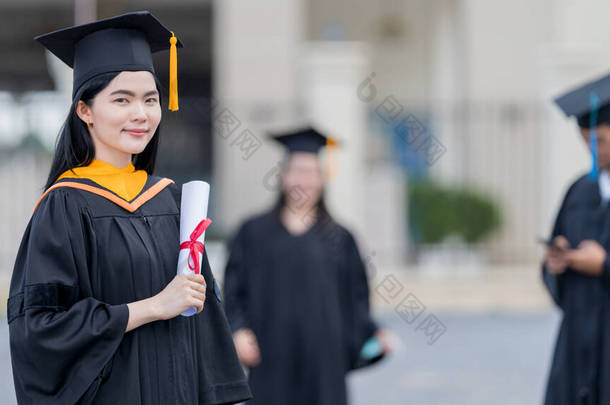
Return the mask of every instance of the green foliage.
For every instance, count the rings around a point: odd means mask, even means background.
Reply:
[[[449,236],[456,235],[460,237],[468,244],[473,244],[481,241],[490,234],[501,227],[501,217],[500,210],[496,202],[490,197],[470,188],[445,186],[429,181],[418,181],[413,183],[408,187],[409,197],[409,220],[413,239],[419,244],[433,244],[440,243]]]

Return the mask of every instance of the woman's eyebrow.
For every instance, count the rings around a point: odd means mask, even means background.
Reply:
[[[128,90],[116,90],[110,94],[111,96],[117,94],[123,94],[128,95],[134,97],[135,95],[136,94]],[[152,90],[144,94],[144,97],[151,95],[155,95],[159,93],[158,92],[157,90]]]

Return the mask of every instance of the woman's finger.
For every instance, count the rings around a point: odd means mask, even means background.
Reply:
[[[191,288],[189,291],[190,295],[200,300],[205,300],[206,295],[205,292],[197,289]]]
[[[187,274],[187,279],[194,282],[199,283],[204,283],[205,281],[205,280],[202,274],[188,273]]]
[[[204,281],[204,284],[202,284],[194,282],[190,281],[192,282],[189,282],[189,287],[195,290],[205,293],[207,286]]]
[[[191,296],[189,300],[191,308],[192,306],[196,307],[198,314],[203,308],[205,299],[202,300],[202,299],[192,296]]]
[[[206,286],[206,282],[202,275],[201,277],[193,278],[194,279],[189,279],[189,282],[192,283],[200,285]]]
[[[570,247],[569,246],[569,241],[564,236],[560,235],[554,239],[555,244],[556,244],[561,247],[566,248]]]

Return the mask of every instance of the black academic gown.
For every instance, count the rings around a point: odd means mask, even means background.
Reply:
[[[63,187],[52,190],[41,201],[28,224],[19,249],[11,281],[8,314],[11,356],[16,394],[19,404],[126,404],[130,405],[179,404],[216,404],[235,403],[250,397],[247,381],[237,359],[230,332],[207,258],[203,258],[202,271],[207,283],[207,297],[203,311],[199,315],[152,322],[125,333],[128,317],[127,303],[151,297],[161,291],[175,276],[179,249],[179,189],[171,183],[132,213],[106,198],[85,190]],[[159,181],[159,177],[149,176],[141,195]],[[87,179],[61,179],[68,181],[102,187]]]
[[[230,255],[226,269],[224,285],[226,311],[233,331],[243,328],[250,328],[257,337],[262,360],[260,364],[250,370],[249,380],[254,399],[247,404],[284,405],[341,405],[347,403],[345,377],[348,371],[358,367],[359,352],[367,338],[372,336],[377,328],[369,315],[369,293],[365,269],[352,234],[328,217],[319,220],[305,233],[297,236],[290,234],[281,222],[276,211],[249,220],[243,225],[230,245]]]
[[[604,265],[603,275],[599,277],[587,276],[569,268],[561,275],[550,275],[543,265],[542,273],[543,279],[553,299],[562,312],[562,320],[556,343],[552,366],[549,373],[545,405],[601,405],[610,404],[610,254]],[[584,175],[569,188],[555,222],[552,237],[563,234],[574,248],[583,240],[590,239],[597,241],[610,253],[610,207],[606,204],[602,204],[598,184]]]

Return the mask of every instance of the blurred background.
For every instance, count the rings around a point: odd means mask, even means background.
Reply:
[[[331,214],[355,233],[368,268],[372,302],[380,323],[394,331],[398,349],[394,356],[369,370],[354,373],[349,380],[352,403],[497,404],[540,404],[559,317],[540,282],[539,265],[542,251],[535,239],[548,235],[566,186],[590,167],[587,153],[574,124],[566,120],[552,103],[552,97],[574,85],[607,72],[610,67],[610,26],[606,21],[610,3],[599,0],[261,0],[257,1],[155,0],[0,0],[0,313],[0,403],[14,404],[5,309],[11,272],[19,243],[47,177],[55,139],[70,105],[71,71],[31,38],[64,27],[141,9],[149,9],[185,43],[178,56],[180,111],[173,113],[164,108],[158,174],[182,183],[197,178],[211,183],[210,217],[214,219],[206,243],[214,271],[221,281],[227,242],[242,220],[269,207],[275,200],[277,165],[283,152],[268,141],[266,132],[310,122],[343,143],[335,158],[336,170],[326,189]],[[158,76],[167,90],[168,52],[154,54]]]

